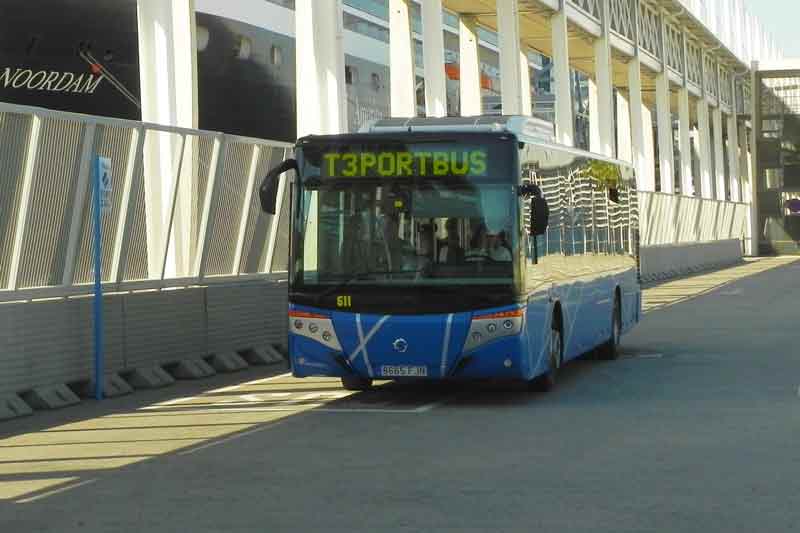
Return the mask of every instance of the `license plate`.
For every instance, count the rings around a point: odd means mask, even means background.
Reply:
[[[385,365],[381,367],[381,375],[385,377],[427,377],[427,366],[411,366],[403,365],[395,366]]]

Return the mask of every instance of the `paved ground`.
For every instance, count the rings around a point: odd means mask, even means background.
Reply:
[[[648,312],[638,329],[624,339],[624,357],[614,362],[580,361],[565,368],[559,388],[549,395],[499,391],[486,387],[384,388],[352,396],[330,380],[295,380],[284,375],[267,377],[262,369],[154,391],[3,423],[0,430],[0,532],[223,531],[609,531],[786,532],[800,530],[800,319],[800,263],[770,259],[648,288],[644,302]]]

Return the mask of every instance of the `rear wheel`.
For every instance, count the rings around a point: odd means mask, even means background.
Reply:
[[[556,314],[553,318],[549,342],[548,359],[549,367],[547,372],[535,378],[530,384],[531,388],[536,391],[545,392],[552,390],[556,384],[558,372],[563,362],[563,332],[561,322]]]
[[[343,376],[341,379],[342,385],[346,390],[355,391],[363,391],[372,388],[372,380],[356,376],[348,375],[350,376]]]
[[[612,312],[612,329],[610,338],[607,342],[600,346],[598,353],[601,359],[608,360],[612,360],[617,358],[619,354],[619,347],[621,335],[621,305],[619,295],[616,293],[614,300],[614,306]]]

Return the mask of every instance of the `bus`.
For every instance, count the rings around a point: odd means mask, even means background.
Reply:
[[[560,368],[568,361],[590,352],[609,359],[617,357],[620,338],[640,320],[641,299],[638,252],[639,223],[634,169],[625,163],[554,143],[551,124],[521,116],[384,119],[369,123],[357,133],[307,136],[298,140],[292,157],[267,173],[259,192],[264,212],[275,213],[280,179],[286,180],[291,235],[288,280],[288,351],[293,376],[335,376],[347,390],[366,390],[377,380],[448,380],[488,378],[528,383],[535,390],[551,390]]]

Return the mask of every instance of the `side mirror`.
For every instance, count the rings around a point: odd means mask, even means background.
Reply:
[[[549,207],[546,199],[540,196],[535,196],[531,198],[531,221],[530,234],[536,236],[544,234],[549,224]]]
[[[274,215],[276,211],[277,194],[280,175],[289,170],[298,170],[296,159],[287,159],[280,164],[269,171],[261,184],[259,191],[260,202],[263,211]]]

